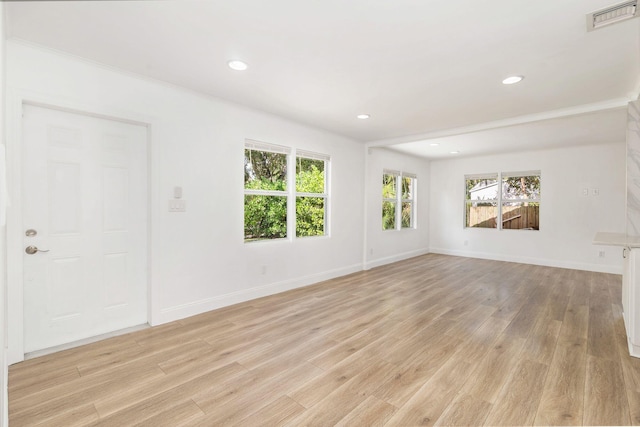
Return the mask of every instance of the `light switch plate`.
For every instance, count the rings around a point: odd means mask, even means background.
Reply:
[[[186,212],[186,202],[185,200],[177,199],[172,199],[170,200],[169,201],[169,212]]]

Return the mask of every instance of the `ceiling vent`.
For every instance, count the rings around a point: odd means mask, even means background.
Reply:
[[[587,31],[591,31],[608,25],[639,16],[638,13],[637,6],[638,0],[632,0],[634,1],[629,1],[605,8],[591,13],[587,15]]]

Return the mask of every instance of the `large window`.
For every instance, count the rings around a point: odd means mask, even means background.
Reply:
[[[465,227],[531,230],[539,230],[540,189],[541,183],[539,170],[530,172],[524,172],[477,175],[471,175],[465,176],[466,191],[465,196]]]
[[[287,238],[295,233],[297,237],[326,235],[327,225],[328,185],[327,173],[330,160],[327,156],[259,142],[247,141],[245,145],[244,162],[244,242]],[[291,163],[295,158],[295,166]]]
[[[417,183],[416,175],[410,173],[388,170],[384,170],[382,180],[382,226],[383,230],[397,230],[405,228],[416,228],[416,223],[415,218],[416,214],[415,199],[415,194]]]

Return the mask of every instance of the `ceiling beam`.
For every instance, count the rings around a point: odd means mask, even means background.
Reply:
[[[473,125],[447,129],[426,133],[394,138],[375,140],[366,142],[366,147],[376,147],[391,146],[404,143],[421,141],[450,136],[472,133],[487,130],[513,126],[540,121],[586,114],[601,111],[626,107],[629,102],[638,98],[639,87],[635,94],[635,98],[621,98],[613,99],[601,102],[554,110],[515,117]]]

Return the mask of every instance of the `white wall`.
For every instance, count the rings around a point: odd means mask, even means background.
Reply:
[[[0,212],[0,427],[4,427],[8,425],[8,392],[7,383],[8,379],[7,362],[7,345],[8,327],[6,305],[7,301],[6,248],[6,232],[4,212]],[[5,32],[4,19],[5,15],[4,10],[5,5],[3,2],[0,6],[0,122],[0,147],[5,148],[5,106],[4,102],[5,96]],[[6,167],[6,162],[0,161],[0,179],[0,192],[4,191],[4,182]],[[4,209],[3,208],[0,201],[0,209]]]
[[[8,379],[7,364],[7,343],[8,327],[6,307],[7,300],[6,249],[6,229],[3,218],[0,222],[0,427],[4,427],[8,425],[8,394],[7,383]],[[5,107],[4,103],[5,95],[5,24],[4,2],[0,6],[0,119],[0,144],[4,149],[5,139]],[[0,174],[6,170],[6,162],[0,162]],[[0,186],[3,179],[0,176]],[[0,213],[1,219],[4,213]],[[1,186],[0,191],[4,191]]]
[[[366,176],[366,193],[365,206],[366,218],[365,265],[366,269],[423,254],[428,252],[429,232],[429,161],[381,148],[371,148],[366,150],[367,171]],[[382,177],[384,169],[413,173],[417,175],[416,210],[416,220],[417,228],[413,229],[391,230],[382,230]]]
[[[616,143],[521,153],[437,161],[431,163],[430,236],[430,252],[605,272],[622,273],[622,249],[591,245],[597,231],[625,232],[625,164],[626,160],[625,141]],[[464,175],[494,172],[541,170],[540,231],[463,228]],[[599,196],[582,196],[583,188],[599,189]],[[599,258],[599,251],[605,251],[605,258]]]
[[[238,302],[361,270],[362,266],[364,167],[364,147],[355,141],[267,114],[161,83],[134,76],[51,51],[13,41],[7,41],[7,81],[13,110],[18,111],[21,99],[33,100],[151,123],[151,266],[152,322],[158,324]],[[331,194],[330,237],[310,238],[288,241],[245,244],[243,238],[243,145],[246,138],[288,146],[331,155]],[[183,197],[187,204],[187,213],[169,213],[166,205],[174,187],[183,186]],[[9,143],[14,160],[18,155],[20,116],[12,110],[10,125],[15,129]],[[22,292],[11,285],[10,295]],[[12,335],[12,342],[18,342],[20,337]],[[19,322],[20,318],[10,317],[11,322]],[[13,168],[14,188],[17,173]],[[11,334],[18,330],[12,323]]]

